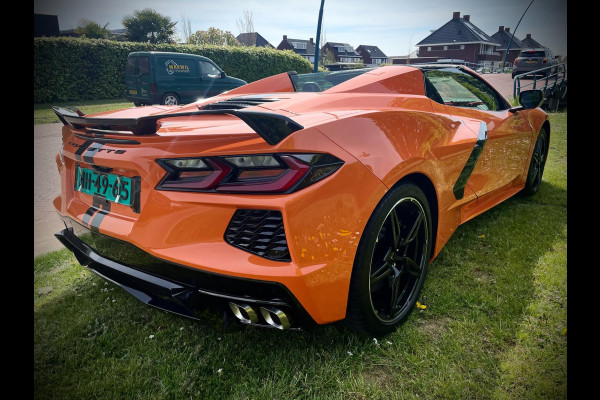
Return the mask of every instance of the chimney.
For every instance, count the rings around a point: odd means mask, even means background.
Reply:
[[[466,21],[470,21],[470,15],[464,15],[463,17]]]
[[[499,30],[500,32],[504,30],[504,26],[499,26]]]
[[[527,39],[530,39],[531,38],[531,34],[528,33],[526,36]]]
[[[508,33],[510,33],[510,28],[506,27],[508,28],[505,28],[505,31]]]
[[[313,43],[314,45],[313,38],[310,38],[309,41],[312,45]]]
[[[283,35],[283,40],[286,41],[287,39],[287,35]]]
[[[460,18],[460,12],[453,12],[453,19],[457,19]]]

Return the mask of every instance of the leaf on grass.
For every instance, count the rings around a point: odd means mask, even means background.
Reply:
[[[416,307],[420,309],[424,309],[428,306],[423,305],[418,302],[416,302]]]

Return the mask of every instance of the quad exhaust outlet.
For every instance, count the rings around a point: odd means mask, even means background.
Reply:
[[[274,307],[257,307],[246,304],[240,304],[232,302],[229,302],[229,306],[233,313],[242,323],[255,325],[254,324],[260,325],[259,314],[268,325],[281,330],[285,330],[290,328],[293,321],[290,315],[279,309]]]

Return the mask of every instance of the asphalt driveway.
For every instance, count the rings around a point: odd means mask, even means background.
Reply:
[[[44,253],[63,248],[62,244],[54,237],[55,233],[65,227],[52,205],[53,199],[60,194],[60,179],[55,159],[61,143],[61,132],[62,124],[58,123],[34,125],[34,257]]]

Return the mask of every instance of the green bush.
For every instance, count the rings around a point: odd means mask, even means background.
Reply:
[[[127,57],[130,52],[139,51],[165,51],[196,54],[208,57],[216,63],[229,75],[250,82],[280,73],[294,70],[300,73],[312,72],[312,66],[308,61],[290,51],[281,51],[273,49],[249,47],[226,47],[206,45],[154,44],[130,42],[120,42],[102,39],[62,38],[44,38],[34,38],[34,103],[43,103],[56,101],[97,100],[124,97],[124,76]]]

